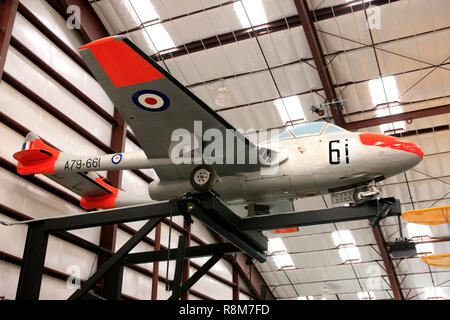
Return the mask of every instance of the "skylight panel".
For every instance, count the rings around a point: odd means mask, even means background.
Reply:
[[[287,124],[291,121],[301,120],[305,120],[305,116],[300,100],[298,96],[293,96],[289,97],[280,99],[276,99],[274,102],[280,116],[283,124]]]
[[[279,254],[281,255],[276,255],[274,256],[274,260],[278,268],[283,270],[294,269],[295,267],[291,257],[289,254]]]
[[[420,225],[413,223],[408,223],[407,225],[407,229],[409,238],[413,238],[430,237],[432,234],[430,229],[429,226],[424,225]]]
[[[334,241],[336,246],[350,245],[354,245],[355,244],[355,240],[351,232],[352,231],[346,230],[338,230],[340,231],[336,231],[332,232],[332,236],[333,240]]]
[[[361,258],[359,248],[355,247],[347,247],[339,249],[339,254],[341,258],[344,263],[349,263],[360,262],[361,260]]]
[[[168,33],[162,24],[158,23],[159,24],[152,25],[145,27],[145,33],[146,31],[151,39],[151,40],[158,51],[162,51],[171,48],[175,47],[175,45],[173,41]],[[153,44],[151,47],[153,48]]]
[[[419,255],[425,255],[434,254],[434,247],[432,243],[416,243],[416,248],[418,256]]]
[[[237,16],[243,28],[250,28],[251,26],[255,26],[267,23],[267,18],[264,7],[261,0],[243,0],[234,3],[234,9]]]
[[[359,299],[362,300],[374,300],[376,299],[374,293],[371,291],[366,291],[364,292],[358,292],[357,294]]]
[[[389,77],[384,77],[372,80],[369,81],[369,88],[371,93],[373,104],[376,105],[388,103],[393,102],[398,100],[399,95],[396,82],[394,76],[387,76]]]
[[[370,80],[369,83],[369,87],[373,103],[376,106],[382,104],[391,104],[388,106],[383,106],[383,108],[377,109],[376,112],[377,117],[389,116],[390,115],[398,114],[402,112],[401,106],[395,104],[399,99],[399,94],[395,78],[391,76]],[[403,130],[405,129],[405,121],[399,121],[392,124],[384,124],[380,125],[382,131],[385,132],[390,131]]]
[[[425,291],[425,298],[428,300],[440,300],[445,299],[445,296],[443,291],[442,288],[438,287],[430,287],[432,288],[427,288]]]
[[[268,246],[270,252],[273,253],[286,253],[287,251],[283,241],[281,238],[271,238],[273,239],[269,239]]]
[[[343,262],[346,263],[360,262],[361,258],[359,249],[355,245],[355,240],[350,230],[340,230],[332,232],[332,237],[335,244],[339,248],[339,254]]]
[[[159,16],[150,1],[136,0],[129,0],[129,2],[132,6],[137,14],[141,22],[147,22],[153,20],[159,19]]]

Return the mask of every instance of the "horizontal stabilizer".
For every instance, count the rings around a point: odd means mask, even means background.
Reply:
[[[55,172],[55,163],[59,157],[60,151],[47,145],[33,133],[29,133],[26,138],[21,151],[15,153],[13,156],[18,161],[17,168],[17,172],[22,175],[37,174],[50,174]]]
[[[47,177],[66,188],[82,197],[89,196],[97,197],[98,196],[108,195],[112,193],[111,191],[106,188],[94,180],[97,178],[97,174],[91,172],[87,174],[80,172],[75,173],[61,174],[52,174],[46,175]]]

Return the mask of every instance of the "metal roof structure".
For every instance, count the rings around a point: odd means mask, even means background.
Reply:
[[[450,108],[449,104],[450,82],[450,2],[446,0],[211,0],[179,1],[175,0],[123,1],[91,0],[90,3],[110,34],[122,34],[128,37],[235,127],[245,130],[282,128],[292,123],[317,120],[322,117],[312,111],[313,107],[324,108],[326,118],[347,129],[395,134],[417,143],[425,150],[425,160],[412,170],[382,182],[383,195],[398,197],[401,201],[403,210],[450,204]],[[353,222],[301,228],[298,233],[283,235],[269,234],[272,246],[279,246],[265,263],[257,267],[277,299],[382,299],[450,299],[450,272],[423,264],[418,257],[432,253],[447,253],[450,248],[447,226],[420,226],[403,223],[405,235],[418,244],[418,256],[406,259],[391,259],[382,248],[399,237],[396,219],[382,221],[382,234],[372,231],[367,222]],[[326,208],[333,205],[330,196],[301,199],[295,202],[296,211]],[[219,99],[220,90],[226,91],[226,96]]]

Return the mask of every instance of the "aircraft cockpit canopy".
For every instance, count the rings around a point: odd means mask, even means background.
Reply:
[[[324,122],[308,122],[304,123],[293,125],[295,126],[290,127],[284,132],[278,135],[273,137],[272,140],[279,140],[284,139],[299,138],[305,136],[319,135],[333,133],[341,132],[345,132],[346,130],[335,125],[330,123]]]

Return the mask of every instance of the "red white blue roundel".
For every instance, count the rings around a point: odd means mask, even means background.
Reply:
[[[115,154],[112,158],[112,160],[111,158],[112,163],[116,165],[120,163],[122,159],[122,155],[120,154]]]
[[[166,110],[170,106],[170,101],[168,97],[164,94],[160,92],[153,90],[142,90],[135,93],[132,98],[133,102],[140,108],[146,111],[157,112]]]

